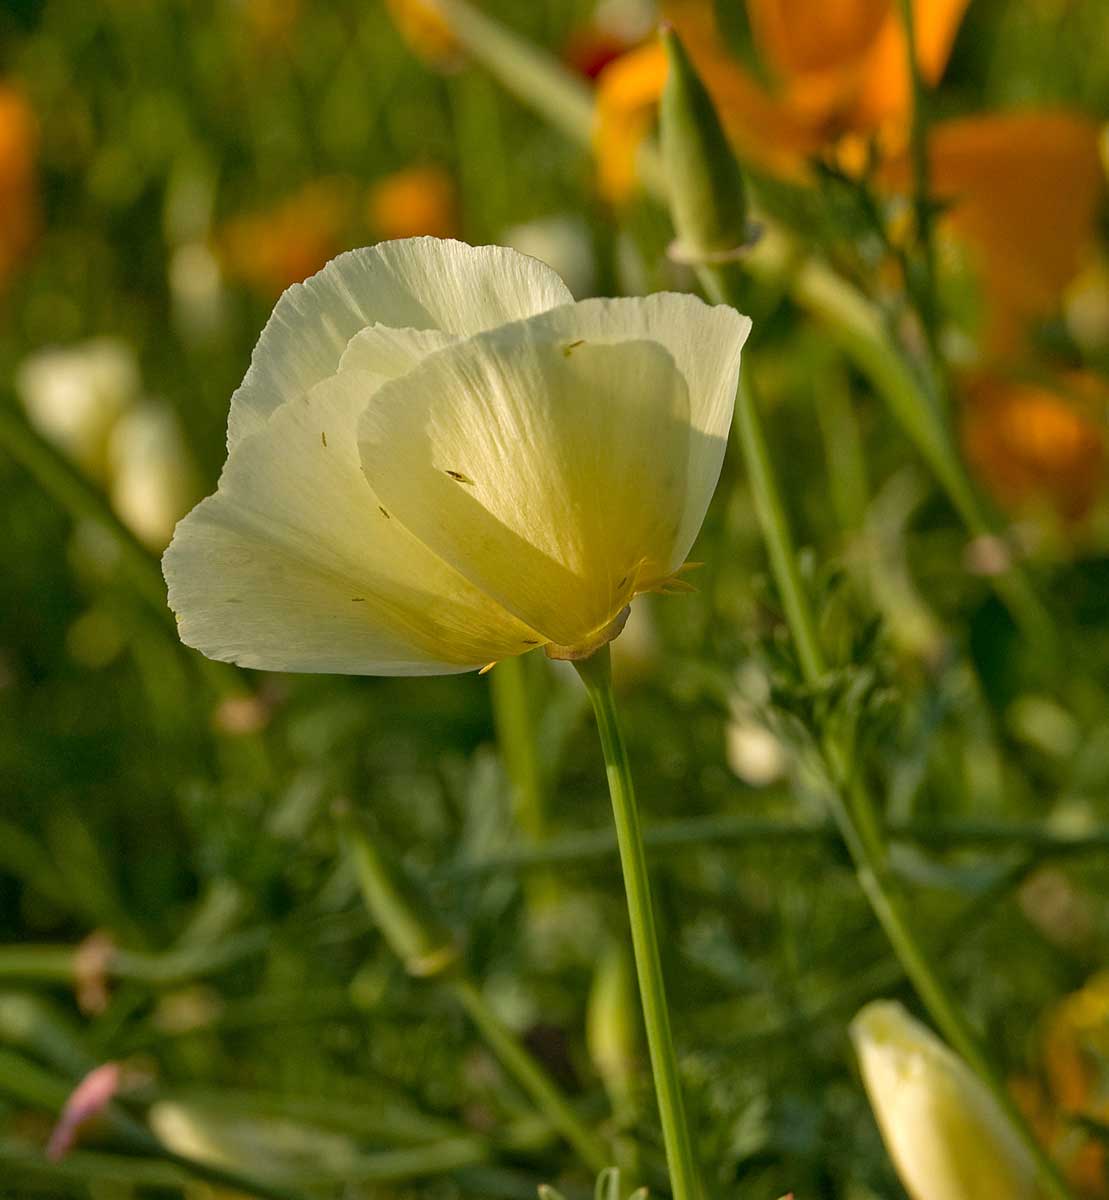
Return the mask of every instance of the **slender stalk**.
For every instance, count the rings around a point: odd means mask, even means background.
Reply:
[[[554,1126],[594,1172],[602,1171],[610,1163],[610,1155],[604,1142],[586,1127],[576,1112],[532,1055],[523,1047],[513,1033],[505,1027],[489,1005],[479,987],[469,978],[459,975],[447,980],[448,986],[495,1054]]]
[[[610,651],[607,645],[588,659],[575,663],[594,708],[612,802],[622,867],[646,1032],[674,1200],[701,1200],[703,1189],[686,1118],[664,984],[657,934],[654,919],[644,844],[628,756],[617,719],[612,683]]]
[[[780,493],[775,483],[773,470],[750,382],[749,371],[741,379],[737,400],[736,416],[753,496],[789,626],[793,632],[803,672],[807,681],[816,682],[824,673],[825,667],[815,624],[808,616],[808,602]]]
[[[498,744],[511,789],[514,818],[525,842],[538,848],[547,838],[546,788],[539,758],[534,717],[528,695],[528,671],[539,664],[522,656],[501,661],[489,677]],[[524,886],[527,912],[534,920],[551,911],[559,902],[561,889],[555,874],[550,873],[526,879]]]
[[[889,823],[885,834],[890,841],[908,842],[939,850],[974,847],[997,847],[1027,849],[1039,859],[1109,852],[1109,829],[1074,835],[1057,832],[1029,822],[999,822],[910,820]],[[712,845],[824,845],[841,839],[836,824],[830,821],[792,821],[741,816],[716,816],[665,822],[647,827],[643,833],[645,847],[651,854]],[[449,863],[434,871],[435,880],[465,879],[511,871],[524,872],[560,866],[574,866],[618,856],[619,850],[615,835],[603,829],[564,834],[538,846],[522,845],[491,855]],[[5,976],[3,948],[0,948],[0,980]]]
[[[890,869],[882,825],[867,786],[842,746],[826,733],[821,746],[832,777],[829,798],[833,813],[856,867],[859,882],[902,967],[945,1038],[979,1075],[1033,1158],[1042,1187],[1054,1200],[1070,1200],[1071,1192],[1055,1166],[1035,1138],[982,1047],[933,960],[913,928],[901,890]],[[803,585],[773,466],[765,444],[755,400],[749,382],[740,389],[739,418],[742,445],[759,518],[806,682],[818,685],[826,667],[813,612]]]
[[[528,701],[525,673],[529,665],[522,656],[503,660],[490,675],[490,682],[494,716],[500,750],[512,788],[516,823],[527,840],[537,844],[545,839],[547,825],[542,775],[538,759],[532,715]]]

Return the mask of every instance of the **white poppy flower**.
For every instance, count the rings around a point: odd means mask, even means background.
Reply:
[[[583,655],[613,636],[635,594],[672,587],[703,519],[720,471],[749,321],[732,310],[678,294],[575,303],[559,277],[542,263],[507,249],[417,237],[350,252],[280,298],[230,408],[228,458],[218,489],[180,524],[162,563],[182,639],[211,657],[262,669],[370,674],[435,674],[469,670],[543,645],[551,655]]]
[[[963,1060],[895,1002],[879,1001],[865,1006],[850,1027],[868,1095],[888,1150],[907,1192],[915,1200],[1036,1200],[1040,1195],[1030,1154],[1019,1141],[990,1093]]]
[[[73,345],[42,350],[21,363],[16,374],[16,385],[31,423],[46,437],[93,476],[101,479],[107,472],[107,449],[111,432],[120,416],[138,400],[142,386],[134,351],[125,343],[113,338],[98,338]]]

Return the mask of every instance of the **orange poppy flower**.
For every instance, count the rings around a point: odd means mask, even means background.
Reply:
[[[932,127],[929,146],[932,192],[948,206],[943,224],[968,248],[986,299],[984,339],[987,349],[999,354],[1017,344],[1030,320],[1049,314],[1057,305],[1067,284],[1077,275],[1093,237],[1098,205],[1104,186],[1098,155],[1098,130],[1095,122],[1074,114],[1027,111],[949,120]]]
[[[37,141],[37,127],[30,105],[23,93],[14,86],[0,84],[0,215],[0,288],[8,280],[33,243],[39,229],[39,213],[35,180],[35,156]]]
[[[450,70],[458,66],[461,59],[461,49],[447,21],[436,8],[433,0],[386,0],[386,7],[395,27],[411,51],[429,65],[440,70]]]
[[[903,146],[912,100],[904,32],[895,0],[747,0],[747,14],[755,47],[774,79],[768,84],[746,69],[729,50],[718,26],[715,6],[708,0],[666,0],[663,7],[716,101],[725,128],[742,155],[777,174],[803,179],[808,159],[846,135],[881,135],[896,146]],[[634,72],[617,62],[602,73],[598,98],[598,140],[603,159],[611,151],[607,130],[612,129],[617,153],[627,159],[627,135],[617,114],[639,112],[660,94],[666,75],[660,52],[643,49]],[[915,34],[921,74],[930,83],[941,75],[968,0],[931,0],[914,5]],[[645,96],[645,79],[657,80],[653,98]],[[622,201],[627,193],[602,189],[611,200]],[[646,131],[648,123],[641,118],[632,126]],[[616,171],[615,182],[623,184],[623,174]]]
[[[961,427],[964,450],[976,474],[1004,508],[1017,511],[1031,504],[1048,504],[1065,521],[1075,523],[1087,515],[1100,494],[1105,480],[1105,438],[1103,430],[1106,409],[1109,405],[1109,387],[1102,379],[1086,373],[1072,373],[1052,386],[983,376],[966,382]]]
[[[293,283],[301,281],[325,265],[342,247],[343,234],[351,222],[353,193],[348,182],[340,179],[320,179],[307,184],[269,210],[235,217],[225,224],[216,239],[219,256],[228,276],[245,283],[265,295],[276,295]]]
[[[1095,1135],[1086,1134],[1072,1118],[1085,1117],[1103,1124],[1109,1119],[1109,1076],[1104,1067],[1109,1046],[1109,975],[1101,973],[1091,978],[1083,987],[1061,1000],[1047,1015],[1042,1044],[1043,1082],[1029,1078],[1014,1081],[1013,1093],[1023,1111],[1032,1120],[1038,1137],[1056,1155],[1076,1193],[1091,1200],[1104,1200],[1109,1194],[1105,1148]]]
[[[441,167],[429,165],[409,167],[396,172],[375,183],[369,191],[367,203],[367,221],[378,239],[394,239],[425,235],[447,238],[456,236],[458,232],[456,189],[451,175]]]
[[[802,183],[814,155],[835,154],[839,163],[866,159],[865,144],[875,142],[885,159],[879,181],[882,187],[904,189],[911,183],[907,147],[913,100],[899,5],[890,0],[746,0],[753,45],[773,79],[768,83],[755,76],[728,50],[710,0],[665,0],[664,7],[712,94],[728,135],[743,157],[773,173]],[[943,121],[929,129],[932,190],[947,205],[944,226],[968,249],[985,297],[984,344],[991,354],[1011,350],[1031,320],[1051,312],[1078,267],[1093,230],[1099,196],[1103,188],[1096,125],[1079,115],[1057,112],[1015,112]],[[662,49],[652,42],[608,66],[599,79],[595,136],[600,191],[615,204],[627,200],[635,189],[635,154],[653,119],[655,104],[666,80]],[[920,0],[913,6],[918,59],[923,79],[934,84],[944,70],[967,0]]]

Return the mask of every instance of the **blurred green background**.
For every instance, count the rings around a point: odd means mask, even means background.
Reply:
[[[189,1181],[112,1130],[53,1165],[41,1153],[62,1099],[95,1063],[124,1062],[129,1110],[178,1148],[317,1195],[531,1196],[542,1181],[584,1196],[590,1177],[542,1123],[444,989],[409,977],[362,912],[353,875],[337,849],[332,803],[346,797],[412,872],[454,930],[485,996],[601,1131],[638,1141],[649,1164],[660,1145],[642,1046],[613,1068],[586,1027],[613,1018],[596,983],[626,932],[601,764],[578,679],[533,655],[524,664],[542,774],[538,808],[498,753],[490,677],[411,680],[267,676],[212,666],[177,643],[155,563],[174,521],[218,479],[229,399],[277,294],[345,248],[419,232],[515,245],[559,268],[578,297],[694,286],[690,273],[667,259],[668,219],[642,194],[615,204],[598,189],[595,162],[455,50],[421,59],[382,4],[285,0],[3,0],[0,21],[0,1191],[4,1197],[214,1195],[221,1185]],[[844,1026],[867,998],[911,995],[823,818],[809,727],[820,711],[850,724],[897,836],[894,856],[924,930],[1025,1103],[1093,1196],[1108,1195],[1102,1149],[1109,1120],[1109,985],[1097,980],[1109,939],[1109,531],[1103,457],[1109,316],[1103,191],[1082,248],[1083,262],[1037,319],[1017,400],[973,342],[971,313],[983,304],[953,242],[941,248],[949,362],[977,373],[953,402],[970,464],[1015,526],[1066,650],[1065,665],[1048,671],[989,590],[989,544],[972,543],[898,426],[815,321],[765,295],[755,350],[771,434],[835,671],[820,696],[800,682],[737,454],[731,454],[699,544],[696,595],[646,598],[614,651],[641,800],[657,847],[656,888],[680,1048],[709,1175],[720,1194],[755,1197],[900,1197],[858,1081]],[[974,0],[932,105],[938,118],[1021,104],[1109,116],[1109,11],[1101,0]],[[858,187],[833,169],[804,186],[752,164],[759,202],[874,296],[894,288]],[[651,6],[507,1],[482,7],[581,76],[650,35]],[[750,63],[751,24],[739,20],[732,51]],[[106,510],[134,536],[105,533]]]

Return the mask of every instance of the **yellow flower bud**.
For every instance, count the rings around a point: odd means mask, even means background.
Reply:
[[[1015,1136],[993,1097],[963,1060],[895,1002],[879,1001],[867,1005],[856,1017],[850,1029],[868,1095],[888,1151],[912,1200],[1038,1200],[1040,1195],[1030,1154]]]
[[[639,1034],[639,1004],[632,961],[625,945],[613,943],[599,960],[590,991],[587,1015],[586,1036],[590,1056],[617,1113],[627,1112],[633,1095],[640,1065],[638,1052]]]

